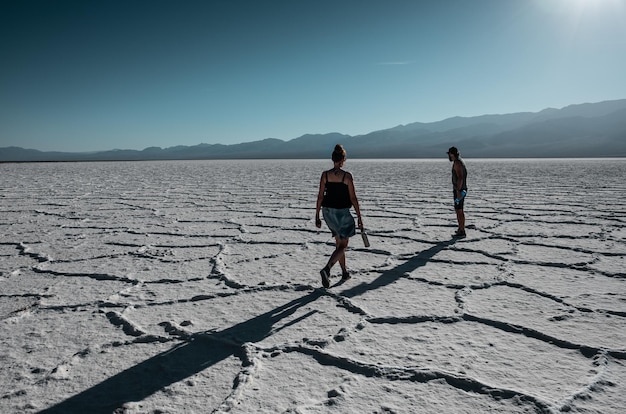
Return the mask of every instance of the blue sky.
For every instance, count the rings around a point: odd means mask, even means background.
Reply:
[[[626,98],[626,0],[296,0],[116,1],[2,0],[0,10],[0,147],[12,145],[42,150],[83,151],[217,143],[229,144],[271,138],[290,140],[306,133],[338,132],[354,136],[413,122],[432,122],[455,116],[534,111],[573,104]]]

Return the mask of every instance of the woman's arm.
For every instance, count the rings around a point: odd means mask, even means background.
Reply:
[[[348,186],[350,199],[355,211],[357,215],[357,220],[359,229],[363,230],[363,225],[360,208],[353,180],[353,177],[351,173],[347,173],[347,184]]]
[[[320,179],[320,181],[318,193],[316,205],[316,209],[315,218],[316,227],[321,228],[320,211],[323,199],[325,186],[325,175],[323,172]]]

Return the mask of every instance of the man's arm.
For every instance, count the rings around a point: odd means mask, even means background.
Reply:
[[[454,168],[457,178],[457,188],[453,189],[458,193],[460,199],[460,194],[463,188],[464,177],[463,170],[462,166],[460,161],[456,160],[454,162]]]

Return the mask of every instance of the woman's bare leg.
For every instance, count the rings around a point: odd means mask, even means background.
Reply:
[[[329,269],[339,260],[342,271],[346,270],[345,253],[348,245],[349,239],[342,239],[336,238],[336,247],[329,260],[326,267]]]
[[[342,275],[344,275],[348,273],[346,263],[346,255],[345,253],[347,249],[349,241],[349,239],[346,239],[345,242],[344,254],[340,256],[338,261],[342,270]]]

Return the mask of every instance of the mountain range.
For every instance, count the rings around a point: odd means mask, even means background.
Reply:
[[[151,147],[141,150],[115,150],[96,152],[47,152],[17,147],[0,148],[0,162],[72,161],[155,160],[210,159],[234,159],[329,158],[335,144],[340,143],[345,146],[351,158],[433,158],[442,157],[450,146],[457,146],[464,157],[483,158],[626,157],[626,99],[595,103],[575,104],[559,109],[550,108],[537,112],[527,112],[469,117],[454,117],[431,123],[418,122],[356,136],[337,133],[319,134],[309,134],[287,141],[271,138],[245,143],[228,145],[216,144],[201,144],[193,146],[176,146],[167,148]]]

